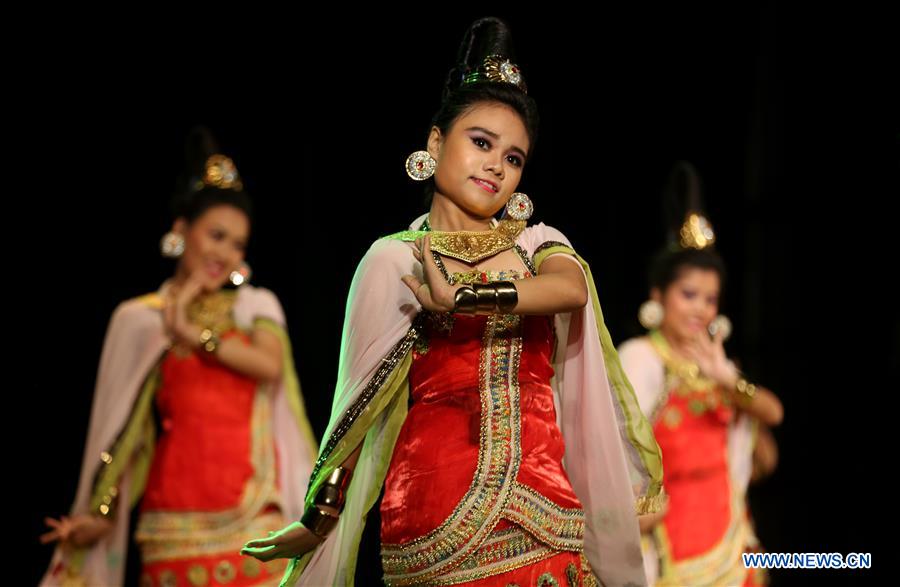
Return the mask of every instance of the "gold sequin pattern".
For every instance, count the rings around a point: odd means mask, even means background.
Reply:
[[[517,246],[515,240],[525,227],[526,223],[522,221],[501,221],[489,230],[481,231],[433,231],[426,219],[420,226],[419,230],[411,230],[403,231],[390,235],[385,238],[411,242],[430,233],[432,251],[472,264]]]
[[[666,386],[670,389],[677,389],[681,395],[686,395],[692,392],[712,392],[716,387],[716,383],[702,374],[696,362],[676,358],[672,353],[667,341],[658,330],[653,330],[649,335],[650,342],[664,363],[666,371]]]
[[[680,409],[674,406],[668,406],[661,412],[661,421],[668,429],[675,429],[681,424],[682,420]]]
[[[233,316],[233,307],[236,297],[236,291],[230,290],[223,290],[215,293],[200,297],[188,304],[187,313],[190,322],[212,331],[217,334],[221,334],[235,328],[235,324]]]
[[[473,482],[467,493],[448,517],[439,527],[427,535],[404,544],[382,544],[382,557],[386,583],[393,585],[404,585],[433,580],[462,562],[479,547],[499,520],[517,474],[521,456],[518,374],[521,349],[521,319],[517,315],[493,316],[488,318],[484,331],[479,370],[481,409],[481,419],[479,455]]]
[[[473,270],[462,272],[455,272],[450,275],[450,284],[463,284],[470,285],[478,283],[489,283],[503,281],[520,280],[531,276],[532,274],[512,269],[513,270],[492,271]]]
[[[659,512],[662,507],[666,495],[664,489],[657,494],[651,497],[649,496],[642,496],[635,501],[635,511],[637,515],[642,515]]]
[[[415,320],[406,334],[387,354],[359,396],[347,410],[322,449],[313,469],[310,479],[309,491],[313,491],[316,480],[320,475],[323,466],[337,445],[364,410],[388,377],[409,351],[422,329],[422,313]]]
[[[90,504],[92,510],[104,516],[111,516],[115,514],[116,501],[119,495],[118,484],[125,469],[130,464],[145,462],[148,467],[153,448],[154,427],[152,421],[153,398],[161,377],[157,365],[150,372],[141,386],[141,390],[123,429],[113,444],[111,449],[102,451],[100,455],[101,464],[95,474]]]
[[[491,534],[474,553],[453,570],[429,582],[430,585],[450,585],[478,580],[510,571],[551,557],[559,552],[542,543],[525,530],[515,526]]]
[[[237,572],[233,564],[230,561],[224,560],[219,562],[214,569],[213,574],[216,581],[223,585],[226,585],[234,580],[237,574]]]
[[[599,587],[599,582],[593,572],[589,562],[585,554],[581,552],[579,559],[581,564],[582,578],[582,587]]]
[[[192,565],[187,571],[186,575],[189,583],[195,587],[204,587],[208,584],[209,574],[206,568],[201,565]]]
[[[472,264],[493,256],[503,251],[510,249],[515,245],[515,241],[501,231],[495,229],[487,231],[460,231],[450,232],[432,231],[431,236],[431,250],[452,258]]]
[[[559,550],[582,551],[585,522],[583,510],[579,508],[562,508],[533,489],[516,481],[511,497],[503,511],[503,517],[520,525],[534,534],[543,542]]]
[[[581,587],[578,568],[574,565],[576,564],[570,562],[566,567],[565,571],[568,587]]]

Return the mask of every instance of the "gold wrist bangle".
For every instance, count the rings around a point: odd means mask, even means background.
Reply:
[[[513,282],[506,281],[495,283],[497,312],[503,314],[509,314],[516,307],[518,300],[517,288]]]
[[[472,287],[476,295],[476,313],[483,314],[489,314],[494,313],[497,307],[497,292],[495,284],[473,284]]]
[[[310,506],[305,511],[300,521],[301,524],[311,532],[317,536],[324,539],[334,528],[338,524],[339,517],[333,514],[326,512],[315,506]]]
[[[469,313],[476,313],[477,297],[475,290],[469,286],[462,286],[455,292],[453,312]]]
[[[745,404],[749,404],[752,400],[756,393],[756,386],[748,381],[744,378],[740,376],[735,386],[735,390],[739,395],[739,396]]]
[[[506,281],[483,284],[474,284],[470,286],[464,286],[458,289],[455,295],[454,312],[485,314],[492,314],[496,313],[505,314],[511,313],[519,301],[516,286],[511,282]]]
[[[346,491],[352,476],[352,470],[344,467],[337,467],[322,484],[313,501],[316,505],[333,507],[340,511],[345,503]]]
[[[202,330],[200,337],[200,341],[201,349],[210,354],[215,353],[220,343],[220,339],[216,333],[210,329],[207,328]]]
[[[328,506],[340,510],[342,509],[344,502],[344,496],[341,490],[337,487],[330,485],[322,485],[315,496],[314,503],[320,506]]]

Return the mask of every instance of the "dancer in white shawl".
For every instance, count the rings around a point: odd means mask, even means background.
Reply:
[[[141,506],[135,536],[142,555],[141,585],[227,584],[241,586],[277,583],[283,568],[239,557],[240,545],[259,532],[276,529],[302,512],[303,490],[318,450],[305,415],[281,306],[271,291],[248,285],[244,253],[250,229],[250,203],[230,158],[210,153],[211,139],[201,130],[188,141],[199,167],[177,205],[175,226],[162,242],[163,255],[178,258],[175,276],[153,293],[121,303],[111,318],[103,348],[77,496],[69,516],[47,522],[52,527],[42,541],[59,541],[42,586],[112,586],[124,584],[131,507]],[[241,286],[236,290],[221,289],[229,279]]]
[[[412,154],[406,164],[410,177],[427,181],[433,195],[430,212],[415,219],[406,231],[376,240],[357,268],[348,301],[332,416],[307,494],[305,517],[271,537],[249,542],[244,551],[260,558],[294,557],[284,582],[289,585],[348,585],[353,581],[358,546],[366,516],[384,486],[381,535],[384,579],[387,584],[592,584],[596,574],[607,586],[644,583],[637,514],[654,510],[659,500],[661,465],[657,444],[623,373],[605,327],[589,267],[559,231],[545,225],[525,226],[533,208],[528,196],[515,192],[535,139],[537,110],[512,55],[509,31],[501,21],[483,18],[470,26],[427,142],[427,150]],[[493,217],[505,208],[505,216],[498,223]]]

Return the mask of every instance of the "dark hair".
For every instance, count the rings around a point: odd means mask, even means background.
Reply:
[[[651,263],[649,277],[650,288],[658,288],[662,293],[687,270],[692,269],[711,270],[717,273],[723,286],[726,278],[726,270],[724,262],[718,252],[709,248],[699,250],[695,249],[675,249],[668,247],[658,253]]]
[[[211,208],[222,205],[227,205],[238,209],[244,213],[252,223],[253,213],[252,201],[243,188],[221,188],[204,184],[202,180],[205,173],[205,166],[209,156],[222,153],[210,131],[204,127],[195,127],[189,134],[185,143],[186,172],[180,179],[172,204],[173,213],[176,218],[185,218],[190,224]]]
[[[484,81],[463,83],[469,73],[479,68],[487,56],[498,55],[515,62],[515,54],[510,30],[504,21],[493,17],[485,17],[477,20],[470,25],[461,43],[455,64],[446,78],[441,105],[432,119],[431,126],[438,127],[445,136],[456,120],[479,102],[497,102],[508,106],[516,112],[522,120],[529,138],[529,158],[533,152],[539,125],[539,119],[536,101],[513,84]],[[425,184],[426,198],[429,202],[434,193],[434,182],[432,178]]]
[[[649,278],[650,288],[658,288],[662,293],[688,269],[713,270],[719,275],[720,283],[724,285],[726,274],[725,263],[717,251],[708,247],[703,249],[681,248],[679,236],[681,227],[688,212],[703,212],[702,183],[698,172],[694,165],[686,161],[678,161],[673,166],[663,193],[664,215],[667,228],[667,246],[656,254],[650,266]]]

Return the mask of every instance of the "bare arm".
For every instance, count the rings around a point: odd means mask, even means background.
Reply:
[[[767,477],[773,473],[777,466],[778,460],[778,449],[777,444],[771,431],[767,426],[760,425],[753,454],[753,468],[751,481],[755,482]]]
[[[512,311],[517,314],[547,315],[568,312],[584,307],[588,299],[587,285],[581,269],[571,261],[557,257],[550,257],[541,265],[541,274],[530,279],[516,281],[518,303]],[[424,283],[412,275],[403,276],[403,281],[414,293],[424,308],[430,311],[452,311],[455,305],[455,294],[463,285],[452,286],[447,283],[434,261],[430,246],[430,237],[425,237],[420,246],[424,249],[414,251],[417,260],[423,263]]]
[[[783,408],[782,404],[775,394],[766,388],[758,387],[755,394],[749,401],[745,399],[736,390],[736,379],[734,384],[728,388],[736,404],[739,408],[757,419],[763,424],[767,426],[777,426],[783,421]]]
[[[251,540],[241,549],[241,554],[252,556],[262,561],[267,561],[278,558],[297,558],[310,551],[323,542],[324,538],[316,535],[297,521],[264,539]],[[361,443],[344,461],[341,466],[354,471],[363,447]],[[340,513],[337,508],[326,506],[315,506],[321,510],[336,515]]]
[[[584,307],[588,301],[588,290],[584,275],[580,267],[575,263],[558,255],[547,258],[542,264],[540,274],[531,279],[517,281],[518,303],[513,312],[519,314],[536,314],[541,315],[571,312]]]
[[[727,360],[723,346],[723,333],[719,332],[715,337],[710,338],[704,334],[699,336],[684,348],[688,356],[696,361],[702,372],[724,387],[726,391],[737,407],[758,419],[767,426],[776,426],[780,424],[783,418],[783,407],[780,401],[773,392],[765,388],[757,387],[754,395],[750,398],[738,391],[738,384],[742,376],[733,363]]]
[[[215,350],[215,355],[220,363],[240,373],[261,381],[273,381],[281,375],[283,364],[281,343],[275,335],[262,329],[253,329],[249,344],[236,337],[230,337],[220,341]],[[173,299],[168,300],[164,309],[164,320],[168,333],[179,345],[196,350],[201,350],[201,341],[202,327],[189,321],[187,317],[187,307],[200,291],[200,282],[191,278],[177,293]]]
[[[217,360],[225,366],[237,372],[250,377],[259,381],[272,381],[281,376],[283,359],[281,343],[275,335],[265,330],[256,329],[252,332],[249,344],[238,337],[229,337],[220,341],[214,353]],[[185,341],[194,341],[194,349],[200,349],[200,337],[203,329],[190,323],[187,327]]]

